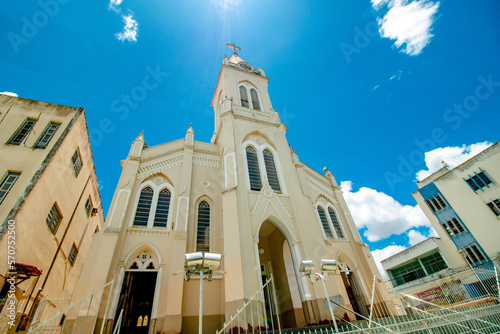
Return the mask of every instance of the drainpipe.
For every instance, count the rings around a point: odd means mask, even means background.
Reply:
[[[64,233],[59,243],[56,251],[54,255],[50,266],[45,277],[41,287],[38,291],[30,308],[29,314],[31,316],[34,310],[35,302],[39,297],[45,286],[47,282],[56,260],[59,253],[68,231],[70,227],[77,209],[84,193],[92,175],[90,174],[75,206],[69,221]]]

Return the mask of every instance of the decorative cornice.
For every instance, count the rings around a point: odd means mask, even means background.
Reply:
[[[220,167],[220,159],[216,158],[213,158],[204,156],[194,155],[192,160],[194,165],[205,167],[209,167],[218,168]]]
[[[237,106],[233,106],[233,109],[240,112],[251,115],[258,115],[267,118],[271,119],[275,118],[275,117],[274,113],[265,112],[249,108]]]
[[[159,230],[155,229],[137,228],[127,228],[127,235],[138,236],[168,236],[170,232],[170,230]]]
[[[247,121],[235,120],[235,123],[243,124],[249,126],[259,129],[263,129],[275,132],[277,132],[277,131],[276,127],[263,126],[251,121]],[[267,124],[269,124],[268,122]]]
[[[306,177],[306,180],[309,185],[315,190],[330,200],[333,204],[337,204],[337,200],[335,199],[334,192],[317,182],[312,179],[313,178]]]
[[[167,170],[181,165],[183,158],[183,154],[179,154],[168,158],[158,162],[150,163],[140,167],[137,174],[137,179],[142,180],[159,172]]]

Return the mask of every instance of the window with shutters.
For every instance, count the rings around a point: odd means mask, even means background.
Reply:
[[[198,206],[197,238],[196,249],[197,252],[210,252],[210,205],[206,201],[202,201]]]
[[[56,203],[54,203],[46,218],[46,222],[49,228],[53,234],[55,234],[57,230],[62,219],[62,216],[58,208]]]
[[[77,177],[82,167],[82,162],[80,154],[79,149],[77,148],[74,153],[71,159],[75,175]]]
[[[477,244],[473,243],[463,247],[463,253],[466,259],[471,265],[476,266],[489,261],[488,257],[485,255],[483,251],[479,248]]]
[[[152,202],[153,194],[153,190],[150,186],[143,188],[140,195],[134,220],[133,225],[138,226],[147,226]]]
[[[339,223],[337,219],[337,217],[333,209],[332,208],[328,208],[329,216],[330,218],[336,234],[337,239],[338,238],[344,238],[344,236]]]
[[[487,203],[487,205],[492,211],[496,216],[500,216],[500,199],[496,199],[491,202]],[[0,199],[0,204],[1,202],[1,197]]]
[[[22,173],[15,172],[11,172],[9,171],[5,177],[2,180],[0,184],[0,204],[1,204],[21,174]]]
[[[37,120],[28,118],[23,123],[17,130],[10,139],[9,138],[8,144],[15,145],[20,145],[23,141],[28,135],[34,126]]]
[[[93,207],[91,199],[91,197],[89,196],[85,204],[85,211],[88,218],[91,215]]]
[[[154,221],[154,227],[166,227],[167,225],[169,210],[171,194],[169,190],[165,188],[159,192],[158,200],[156,210]]]
[[[76,245],[76,244],[73,243],[72,247],[69,253],[67,258],[72,267],[73,266],[75,261],[78,254],[78,249]]]
[[[250,93],[252,104],[253,109],[257,110],[261,110],[260,105],[258,94],[256,90],[252,88],[251,90],[250,88]]]
[[[261,190],[261,181],[259,165],[256,148],[249,146],[246,149],[246,153],[248,170],[250,183],[250,189],[257,191]]]
[[[475,173],[475,175],[471,176],[470,177],[470,174],[468,179],[464,179],[467,183],[473,190],[475,192],[477,192],[477,190],[483,190],[482,188],[486,187],[489,188],[489,184],[493,184],[493,182],[483,170],[482,169],[480,173]]]
[[[34,146],[34,148],[45,149],[60,126],[60,124],[58,123],[50,122],[45,129],[41,135],[38,139]]]
[[[277,192],[281,192],[281,189],[274,159],[273,155],[269,149],[265,149],[263,152],[264,162],[265,165],[268,182],[272,189]]]
[[[250,107],[249,102],[248,95],[246,87],[242,86],[239,87],[241,106],[244,107],[248,108]]]
[[[327,219],[324,209],[320,206],[318,206],[317,209],[320,220],[325,234],[327,238],[334,238],[334,237]]]

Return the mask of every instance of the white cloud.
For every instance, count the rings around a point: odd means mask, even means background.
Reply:
[[[6,92],[0,92],[0,94],[7,95],[15,97],[18,97],[18,94],[11,92],[4,91]]]
[[[402,75],[402,71],[400,69],[397,74],[396,72],[396,74],[391,76],[389,79],[390,82],[392,80],[395,79],[399,81],[401,79]]]
[[[360,188],[357,192],[352,192],[352,181],[344,181],[340,183],[344,192],[344,196],[352,215],[358,229],[366,228],[364,235],[371,243],[388,237],[393,234],[399,235],[412,228],[425,226],[430,227],[430,223],[418,206],[403,205],[387,194],[365,187]]]
[[[493,143],[486,141],[474,144],[450,147],[438,148],[425,153],[426,170],[417,171],[416,178],[419,182],[436,171],[443,167],[441,161],[444,161],[451,169],[457,166],[476,155],[493,144]]]
[[[434,17],[437,12],[439,6],[439,2],[434,3],[430,1],[424,0],[408,2],[408,0],[395,0],[391,1],[385,0],[372,0],[372,6],[377,10],[386,5],[389,9],[383,18],[378,19],[380,27],[379,31],[382,37],[395,40],[395,46],[402,49],[401,51],[410,55],[417,55],[421,53],[423,49],[430,41],[433,36],[431,27],[434,22]]]
[[[412,246],[428,238],[428,237],[419,232],[420,231],[414,230],[413,229],[407,232],[409,240],[410,247],[411,246]]]
[[[115,34],[116,37],[121,41],[127,40],[128,41],[132,41],[137,42],[138,25],[137,21],[133,19],[133,13],[130,13],[128,16],[122,15],[123,21],[125,25],[122,32]]]
[[[380,250],[379,249],[371,251],[374,260],[384,280],[388,278],[386,273],[381,264],[381,261],[389,257],[406,249],[406,247],[399,245],[390,245]]]

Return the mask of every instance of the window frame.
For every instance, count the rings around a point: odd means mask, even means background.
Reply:
[[[92,213],[93,205],[91,198],[90,194],[85,203],[84,209],[87,216],[88,217],[90,217]]]
[[[340,217],[337,210],[333,204],[329,201],[325,204],[319,201],[315,205],[316,210],[315,210],[317,218],[320,223],[323,233],[325,240],[347,240],[347,238],[341,222]],[[325,217],[329,228],[332,235],[332,237],[329,237],[324,229],[318,208],[321,207],[325,214]],[[335,215],[341,234],[342,232],[342,237],[338,236],[335,226],[332,221],[329,212],[330,208]]]
[[[245,166],[247,170],[246,172],[247,182],[250,191],[261,191],[263,186],[262,179],[261,163],[259,161],[259,151],[254,145],[249,144],[245,146],[244,145]],[[258,187],[254,187],[258,184],[252,184],[252,178],[250,174],[250,167],[249,162],[248,151],[249,147],[255,151],[255,165],[257,166],[252,166],[252,169],[256,168],[256,172],[258,173],[258,183],[259,183]]]
[[[33,129],[36,124],[38,120],[34,118],[28,117],[27,117],[16,130],[12,136],[11,136],[7,142],[7,144],[12,145],[18,146],[24,141],[25,141]],[[20,138],[20,139],[14,142],[15,138],[19,136],[22,132],[25,126],[29,124],[31,121],[32,123],[26,131]]]
[[[73,168],[74,174],[75,172],[75,177],[78,177],[79,174],[82,169],[83,165],[83,162],[79,148],[78,146],[75,151],[71,157],[71,161]],[[75,161],[75,157],[76,155],[77,159]]]
[[[71,266],[73,267],[76,260],[79,252],[78,248],[74,242],[69,252],[68,253],[67,259]],[[72,255],[73,254],[75,255]]]
[[[252,84],[246,81],[238,83],[238,94],[240,106],[244,108],[247,108],[258,111],[262,111],[262,98],[261,100],[259,89],[258,89]],[[242,88],[246,91],[248,107],[244,106],[243,103],[241,91],[241,87]],[[251,94],[251,93],[252,88],[256,92],[257,102],[259,109],[255,108]]]
[[[1,205],[3,201],[8,195],[11,190],[21,175],[21,172],[7,171],[7,172],[0,182],[0,191],[1,191],[4,191],[4,195],[2,197],[1,192],[0,193],[0,205]],[[2,190],[2,189],[8,182],[9,177],[15,177],[15,179],[11,182],[10,183],[7,189]]]
[[[52,233],[55,236],[60,225],[63,218],[63,216],[58,206],[57,202],[54,202],[54,203],[48,213],[46,219],[46,223],[49,229]],[[52,217],[56,217],[57,221],[55,225],[53,224],[54,218]]]
[[[61,123],[53,122],[52,121],[48,123],[48,124],[33,146],[33,148],[38,149],[43,149],[47,148],[47,147],[54,136],[61,125]],[[48,139],[49,140],[44,140],[43,138],[48,135],[48,132],[51,131],[53,126],[56,126],[52,133]],[[45,142],[45,143],[46,144],[42,145],[39,143]]]
[[[267,147],[262,150],[262,160],[264,160],[264,166],[266,174],[266,178],[269,185],[273,191],[277,192],[278,193],[282,193],[281,186],[280,178],[278,174],[278,170],[277,169],[275,156],[272,151],[268,148]],[[273,184],[271,184],[269,172],[270,172],[275,174],[270,176],[276,178],[276,181],[273,181],[274,185],[273,187]],[[265,155],[266,150],[270,154],[271,160],[266,160],[266,153]],[[267,161],[271,161],[272,165],[268,165]],[[274,189],[276,185],[278,189]],[[274,170],[270,170],[268,169],[273,169],[274,167]]]
[[[210,252],[212,248],[211,228],[212,216],[212,209],[211,201],[204,197],[197,201],[196,210],[196,221],[195,252]],[[208,249],[201,249],[199,241],[200,241],[199,235],[200,229],[199,231],[200,225],[200,208],[203,203],[206,203],[208,206],[208,232],[206,236],[208,243],[205,239],[205,243],[208,245]]]
[[[464,257],[469,264],[474,267],[490,262],[489,258],[482,248],[476,243],[478,242],[474,242],[472,243],[462,247]],[[474,257],[478,260],[477,261],[473,261],[473,257]]]
[[[491,210],[497,217],[500,217],[500,198],[496,199],[495,199],[488,203],[486,203],[487,205]],[[1,199],[0,202],[1,204]]]
[[[490,188],[489,184],[495,185],[495,184],[492,179],[488,176],[486,172],[480,168],[479,167],[480,172],[478,173],[474,171],[474,175],[472,177],[469,173],[468,175],[468,179],[463,178],[463,179],[476,194],[478,190],[480,190],[484,192],[484,188]]]
[[[145,181],[141,183],[137,190],[135,194],[134,205],[133,210],[130,216],[129,220],[128,227],[133,228],[144,228],[151,229],[153,228],[162,230],[166,229],[170,230],[172,227],[172,209],[175,197],[175,191],[173,187],[168,180],[158,185],[150,180]],[[134,225],[134,221],[138,206],[140,195],[142,190],[148,186],[152,188],[153,190],[152,204],[151,204],[149,213],[148,218],[148,222],[146,226],[140,226]],[[166,188],[170,193],[170,202],[167,222],[165,227],[154,227],[154,218],[156,214],[157,204],[158,204],[159,192]]]

